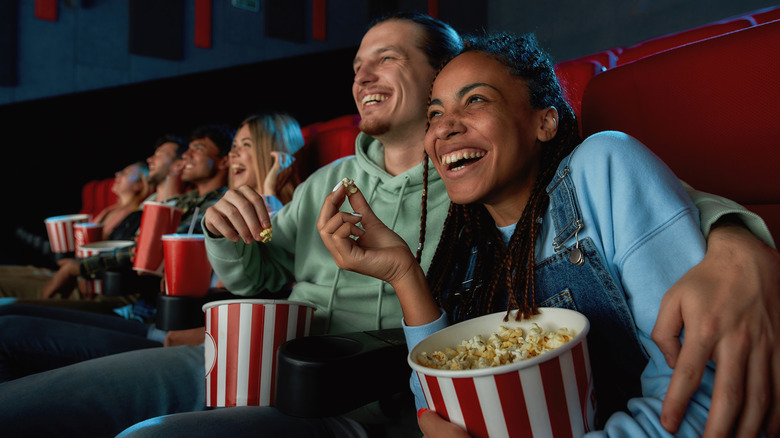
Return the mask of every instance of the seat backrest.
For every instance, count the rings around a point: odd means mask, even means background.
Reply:
[[[634,46],[623,48],[617,56],[616,66],[620,66],[657,53],[684,45],[730,32],[750,27],[755,24],[755,20],[749,16],[734,19],[726,21],[713,23],[691,29],[662,36],[644,41]]]
[[[294,164],[298,177],[302,180],[321,167],[337,159],[354,154],[355,150],[355,139],[360,130],[358,126],[360,119],[359,115],[346,115],[327,121],[313,124],[302,127],[302,131],[304,138],[304,145],[294,156],[296,160]]]
[[[780,6],[775,6],[756,11],[750,15],[754,19],[757,24],[761,24],[766,23],[771,21],[780,20]]]
[[[595,60],[589,59],[579,59],[555,64],[555,72],[563,89],[567,101],[572,108],[578,120],[581,115],[581,106],[582,96],[588,82],[595,76],[605,70],[601,63]]]
[[[586,87],[582,105],[582,129],[585,136],[604,130],[623,131],[639,139],[665,161],[679,177],[697,189],[727,197],[759,213],[768,224],[775,238],[780,237],[780,178],[776,175],[780,154],[780,57],[776,54],[780,43],[780,21],[774,21],[687,45],[609,70],[593,78]]]
[[[111,189],[115,178],[112,177],[101,180],[94,180],[87,183],[82,187],[82,206],[79,213],[88,214],[92,217],[96,216],[105,208],[117,202],[117,195]]]

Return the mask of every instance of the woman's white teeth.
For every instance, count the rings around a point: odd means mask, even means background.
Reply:
[[[485,156],[485,152],[479,151],[481,152],[466,152],[468,153],[459,152],[443,156],[441,159],[441,164],[446,165],[454,163],[464,159],[471,159],[480,158]]]

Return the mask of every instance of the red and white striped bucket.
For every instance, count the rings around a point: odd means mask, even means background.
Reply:
[[[206,319],[205,354],[206,386],[206,405],[212,407],[239,406],[273,406],[275,398],[276,360],[278,349],[285,341],[309,335],[315,308],[304,303],[280,300],[238,299],[209,302],[203,306]]]
[[[108,251],[112,251],[117,248],[129,247],[135,245],[135,241],[115,240],[108,240],[89,243],[78,246],[76,250],[76,258],[84,258]],[[88,279],[86,282],[86,292],[88,295],[99,294],[103,294],[103,282],[99,279]]]
[[[50,217],[45,219],[45,223],[51,247],[52,253],[70,253],[75,252],[77,247],[75,238],[73,225],[76,223],[87,222],[90,217],[86,214],[75,214],[71,215],[65,215]]]
[[[503,322],[506,312],[487,315],[459,323],[433,334],[419,343],[410,351],[408,362],[419,378],[429,408],[451,422],[463,427],[474,437],[579,437],[593,430],[595,411],[595,398],[586,337],[590,326],[584,315],[571,310],[555,308],[540,308],[540,314],[528,320]],[[576,332],[574,339],[550,352],[523,361],[495,367],[469,370],[439,370],[420,365],[415,358],[422,352],[443,351],[446,347],[454,348],[464,341],[481,334],[485,340],[491,333],[498,332],[500,326],[528,328],[534,321],[545,331],[566,327]]]

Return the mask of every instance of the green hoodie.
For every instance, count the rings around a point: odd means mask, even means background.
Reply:
[[[213,268],[227,289],[236,295],[251,296],[265,290],[275,291],[296,280],[289,299],[313,304],[316,308],[312,334],[343,333],[401,326],[402,312],[394,291],[390,285],[375,278],[339,269],[320,238],[316,223],[325,198],[343,178],[351,178],[364,194],[376,215],[389,227],[406,240],[411,250],[416,253],[419,238],[423,181],[422,165],[416,166],[397,176],[388,175],[384,166],[384,146],[378,141],[362,133],[356,139],[356,155],[343,158],[320,169],[297,187],[293,199],[272,218],[273,238],[270,243],[234,243],[224,238],[214,238],[207,235],[206,246]],[[443,223],[449,207],[449,200],[443,183],[433,166],[429,163],[428,215],[425,242],[421,265],[426,272],[440,238]],[[349,204],[345,202],[342,211],[351,211]]]

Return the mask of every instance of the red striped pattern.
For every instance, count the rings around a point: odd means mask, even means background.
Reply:
[[[76,247],[73,225],[76,223],[86,222],[89,217],[85,214],[70,215],[47,218],[45,223],[51,247],[52,253],[61,253],[76,252]]]
[[[290,302],[275,302],[259,303],[263,300],[248,300],[244,302],[233,301],[206,308],[206,400],[207,406],[273,406],[275,397],[276,359],[278,348],[286,341],[309,334],[314,308]]]
[[[465,428],[475,437],[579,437],[593,428],[594,414],[592,376],[588,360],[586,339],[571,350],[534,366],[501,374],[480,377],[458,378],[436,377],[417,372],[429,407],[448,420]]]

